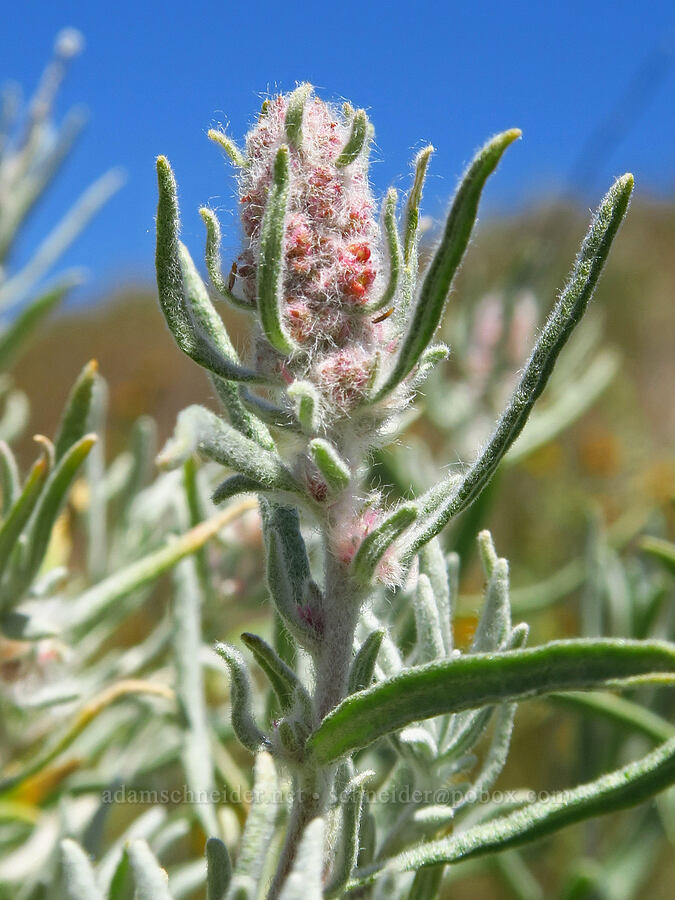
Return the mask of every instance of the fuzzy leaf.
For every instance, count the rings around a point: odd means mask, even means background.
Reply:
[[[410,889],[407,900],[437,900],[440,891],[444,870],[442,865],[425,867],[417,871]]]
[[[275,159],[273,181],[268,194],[261,229],[257,280],[258,288],[258,307],[261,324],[266,338],[274,348],[284,355],[290,354],[295,348],[295,344],[286,331],[282,321],[284,262],[284,239],[288,200],[290,190],[289,157],[288,147],[283,146],[278,149]]]
[[[377,658],[385,633],[384,629],[379,629],[370,633],[361,646],[354,659],[350,670],[348,694],[352,694],[366,689],[372,684]]]
[[[326,440],[318,438],[309,442],[309,449],[313,460],[331,490],[336,492],[342,490],[349,484],[351,473],[348,465],[340,456],[335,448]]]
[[[609,252],[613,240],[626,213],[633,187],[633,176],[628,174],[617,179],[601,203],[592,221],[571,274],[539,338],[515,390],[492,436],[478,457],[458,485],[454,475],[434,487],[419,499],[423,513],[405,548],[411,556],[432,537],[438,534],[451,518],[455,516],[475,500],[492,477],[503,456],[521,432],[536,401],[545,387],[559,354],[586,310]]]
[[[15,456],[9,446],[5,441],[0,441],[0,490],[2,494],[2,520],[5,519],[14,503],[21,490],[19,471]]]
[[[236,649],[222,643],[216,643],[215,648],[217,653],[223,658],[227,665],[230,673],[231,715],[233,729],[237,737],[244,747],[255,753],[269,745],[269,741],[265,734],[258,728],[253,713],[253,704],[250,680],[244,659]]]
[[[92,394],[98,370],[97,360],[91,360],[83,369],[70,392],[54,442],[56,462],[60,460],[68,449],[86,434],[92,403]]]
[[[481,794],[489,792],[494,785],[506,762],[510,745],[517,703],[502,704],[498,709],[495,718],[494,732],[486,758],[477,777],[473,779],[469,790],[461,801],[453,807],[457,811],[469,804],[480,802]]]
[[[176,185],[173,173],[166,158],[160,156],[157,160],[159,199],[157,211],[157,233],[156,258],[157,280],[160,304],[168,325],[179,348],[198,364],[224,379],[251,381],[261,380],[256,373],[238,365],[220,351],[191,306],[188,291],[198,283],[191,278],[192,272],[187,268],[184,273],[181,264],[181,247],[178,239],[179,229],[179,215]],[[184,251],[182,263],[186,264],[186,256]]]
[[[245,157],[233,141],[222,132],[215,129],[210,129],[207,133],[207,137],[223,149],[235,167],[243,168],[247,165],[247,161]]]
[[[201,608],[202,598],[195,560],[194,556],[183,559],[174,570],[174,588],[171,607],[172,615],[172,639],[176,678],[176,691],[182,728],[182,759],[187,785],[196,798],[194,810],[207,836],[217,835],[219,828],[214,808],[209,799],[214,792],[214,765],[211,754],[208,718],[204,689],[204,681],[200,653],[202,643],[201,632]]]
[[[474,223],[482,190],[489,176],[493,172],[506,148],[522,133],[517,129],[512,129],[492,138],[478,153],[463,177],[454,199],[440,244],[429,266],[405,336],[393,369],[382,386],[377,390],[376,398],[383,397],[397,386],[412,370],[432,338],[440,321],[452,281],[466,250]]]
[[[318,390],[311,382],[303,381],[295,381],[287,388],[287,394],[294,404],[297,418],[305,432],[311,434],[318,430],[320,422],[320,396]]]
[[[660,561],[664,568],[675,575],[675,544],[669,541],[651,536],[646,536],[641,539],[640,544],[641,549],[654,558]]]
[[[60,511],[68,491],[81,465],[96,442],[96,435],[86,435],[71,446],[51,473],[36,505],[26,532],[26,552],[16,571],[12,573],[6,588],[7,593],[13,595],[12,605],[16,605],[30,585],[37,572],[45,554],[55,521]]]
[[[159,864],[146,841],[138,839],[132,842],[127,849],[136,888],[135,900],[172,900],[168,885],[168,877],[166,872]]]
[[[609,693],[597,692],[588,692],[580,693],[570,692],[565,694],[553,694],[549,697],[558,704],[578,709],[584,715],[595,714],[625,728],[642,734],[656,742],[665,741],[675,736],[675,725],[656,713],[630,700]]]
[[[207,869],[207,891],[206,900],[225,900],[227,891],[232,875],[232,865],[227,848],[223,842],[217,838],[212,837],[207,840],[206,847]]]
[[[49,463],[47,457],[43,456],[35,462],[28,476],[21,492],[0,527],[0,574],[4,571],[11,553],[39,498],[49,473]]]
[[[249,410],[261,421],[278,428],[286,428],[298,432],[302,430],[299,420],[288,408],[282,407],[260,396],[241,386],[239,391],[242,401]]]
[[[265,673],[277,697],[281,710],[285,713],[290,712],[295,703],[296,695],[301,695],[306,698],[308,705],[311,705],[308,695],[304,687],[290,667],[279,658],[274,649],[258,636],[250,633],[245,633],[241,635],[242,640],[253,654],[256,660]]]
[[[411,389],[418,390],[425,381],[429,375],[438,364],[448,359],[450,354],[450,348],[446,345],[441,343],[428,346],[422,353],[418,362],[414,374],[409,381]]]
[[[453,617],[452,603],[456,592],[451,593],[451,587],[447,565],[440,542],[435,540],[428,543],[421,551],[419,557],[421,570],[429,579],[432,588],[439,619],[441,632],[446,653],[451,652],[453,645],[453,641],[451,625]]]
[[[220,251],[221,237],[220,223],[215,213],[204,206],[198,210],[206,228],[205,264],[212,284],[222,297],[236,307],[251,311],[255,308],[250,301],[238,298],[233,292],[223,275]]]
[[[350,877],[356,865],[359,849],[359,841],[360,825],[364,791],[362,783],[354,782],[348,788],[347,795],[343,797],[341,803],[342,817],[339,846],[335,848],[334,855],[335,860],[331,878],[324,891],[326,897],[343,896],[342,892]]]
[[[402,263],[402,257],[396,218],[397,191],[393,188],[389,188],[383,206],[383,224],[386,237],[389,257],[389,275],[387,284],[381,296],[361,307],[359,311],[368,314],[376,312],[392,303],[396,294]]]
[[[74,841],[70,839],[63,839],[60,845],[63,876],[63,887],[66,900],[103,900],[103,895],[97,885],[94,870],[88,857],[81,847]]]
[[[318,817],[308,824],[301,840],[293,867],[283,886],[278,900],[322,900],[323,896],[322,881],[322,871],[324,855],[324,820]]]
[[[263,862],[273,833],[278,807],[278,782],[274,761],[268,753],[261,752],[256,755],[254,770],[253,799],[246,822],[234,874],[238,877],[249,877],[257,881],[260,876]]]
[[[417,638],[417,653],[415,658],[418,663],[430,662],[435,659],[441,659],[445,657],[445,646],[441,629],[439,614],[430,580],[425,574],[420,574],[413,601]]]
[[[411,524],[417,516],[417,505],[413,503],[403,503],[391,513],[370,532],[362,541],[352,563],[352,570],[355,576],[362,584],[366,585],[370,583],[383,556],[397,539]]]
[[[128,565],[82,593],[71,601],[67,613],[67,621],[70,627],[83,626],[105,615],[105,611],[115,602],[141,587],[154,582],[183,558],[197,551],[231,521],[256,505],[251,501],[241,501],[191,529],[181,536],[170,541],[167,545]]]
[[[243,475],[233,475],[221,482],[215,490],[211,498],[213,503],[217,505],[241,493],[255,493],[267,491],[270,489],[260,482]]]
[[[54,308],[59,305],[67,293],[82,280],[78,276],[74,275],[60,281],[45,291],[22,308],[6,329],[0,335],[0,371],[7,371],[14,363],[31,337]]]
[[[478,625],[471,646],[471,653],[484,653],[500,649],[505,649],[511,633],[511,618],[509,594],[509,573],[508,562],[504,559],[496,559],[491,565],[490,574],[483,607]]]
[[[299,493],[303,492],[291,473],[276,454],[261,447],[206,408],[194,405],[179,413],[173,438],[168,441],[158,457],[158,464],[167,467],[175,467],[184,463],[195,450],[261,484],[269,490],[288,491]]]
[[[574,823],[639,804],[675,782],[675,737],[645,757],[594,781],[529,805],[513,813],[470,828],[456,835],[417,846],[359,875],[352,880],[350,887],[367,884],[386,872],[418,871],[422,866],[452,863],[522,845],[546,836]]]
[[[350,135],[343,149],[337,158],[335,164],[337,168],[345,168],[356,160],[361,153],[368,137],[368,120],[365,111],[361,109],[356,111],[353,117]]]
[[[299,618],[299,609],[305,602],[307,589],[311,581],[310,567],[305,544],[300,529],[298,512],[293,508],[266,503],[262,508],[267,560],[267,583],[273,601],[280,615],[293,634],[303,645],[314,640],[312,628]]]
[[[303,117],[305,105],[312,92],[312,88],[311,84],[303,83],[296,88],[288,97],[285,119],[284,124],[287,138],[290,145],[297,150],[302,146],[302,135]]]
[[[135,679],[126,679],[112,684],[84,705],[67,729],[53,740],[19,771],[0,778],[0,794],[8,791],[23,783],[34,775],[41,772],[53,762],[64,750],[68,748],[87,727],[96,718],[113,703],[121,698],[138,695],[147,695],[173,700],[174,696],[172,691],[161,684]]]
[[[410,264],[416,245],[419,221],[419,210],[424,182],[430,158],[435,148],[431,145],[427,145],[417,154],[414,165],[415,171],[413,185],[408,196],[406,211],[404,231],[404,260],[406,267]]]
[[[675,676],[675,645],[657,641],[601,640],[581,640],[554,641],[536,648],[466,656],[413,668],[348,698],[329,714],[306,744],[320,763],[325,764],[415,722],[438,715],[565,690],[591,689],[610,684],[627,683],[641,675],[647,680],[661,681]]]

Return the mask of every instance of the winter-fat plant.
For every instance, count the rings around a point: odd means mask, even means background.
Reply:
[[[482,146],[459,183],[438,247],[422,278],[417,271],[419,208],[431,146],[416,156],[413,185],[399,214],[395,190],[387,192],[378,214],[368,180],[368,156],[374,132],[364,110],[326,105],[303,83],[294,92],[266,100],[242,150],[219,129],[208,133],[236,167],[245,246],[229,272],[220,267],[220,226],[213,210],[200,210],[206,229],[206,265],[213,287],[224,300],[250,313],[253,337],[246,358],[237,353],[187,248],[180,242],[177,188],[169,162],[158,158],[157,269],[160,304],[178,346],[209,373],[227,416],[196,406],[184,411],[159,460],[167,467],[183,465],[198,453],[232,471],[213,491],[217,503],[247,491],[258,495],[263,525],[267,579],[276,622],[274,647],[253,633],[241,640],[269,680],[275,698],[265,720],[255,708],[248,667],[240,648],[217,646],[231,677],[232,726],[241,743],[256,755],[256,790],[234,869],[217,834],[207,846],[209,897],[339,897],[354,888],[360,895],[436,897],[445,864],[524,843],[578,820],[638,802],[673,782],[675,747],[672,739],[641,760],[550,800],[520,799],[514,812],[481,802],[505,764],[517,701],[534,695],[673,679],[675,647],[665,642],[605,639],[558,641],[526,649],[527,625],[511,623],[508,563],[499,557],[487,532],[478,537],[487,582],[482,615],[468,653],[453,647],[452,619],[459,560],[445,555],[438,535],[479,496],[522,429],[564,345],[585,311],[631,197],[632,176],[618,178],[598,207],[575,263],[503,413],[475,461],[448,471],[430,491],[394,506],[364,486],[370,450],[395,436],[401,416],[431,369],[448,355],[449,347],[432,342],[469,240],[483,187],[519,131],[504,131]],[[431,797],[436,785],[454,785],[443,803],[379,804],[368,786],[383,787],[379,757],[385,748],[390,782],[423,788],[421,797]],[[140,896],[165,897],[167,888],[146,846],[127,849]],[[64,846],[64,862],[72,897],[84,896],[95,876],[87,860],[70,844]],[[493,734],[480,763],[473,750],[489,726]]]

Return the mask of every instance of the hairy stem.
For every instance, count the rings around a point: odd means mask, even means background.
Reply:
[[[348,573],[348,566],[336,559],[330,551],[326,549],[324,623],[324,640],[316,661],[316,673],[313,701],[317,724],[347,696],[354,638],[363,591]],[[335,765],[319,766],[308,760],[302,773],[295,779],[293,804],[284,846],[268,897],[272,900],[278,896],[284,881],[291,869],[305,828],[313,819],[325,813],[335,772]]]
[[[363,590],[348,573],[347,567],[327,551],[326,556],[325,581],[324,641],[316,663],[316,679],[314,695],[314,702],[317,718],[321,721],[346,695],[355,633]]]

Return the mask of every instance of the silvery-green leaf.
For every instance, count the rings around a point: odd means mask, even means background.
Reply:
[[[603,640],[580,640],[552,641],[540,647],[487,654],[472,654],[448,661],[435,662],[404,671],[388,680],[347,698],[328,714],[308,741],[307,748],[321,764],[326,764],[414,722],[437,715],[522,699],[561,690],[591,689],[610,684],[630,683],[634,679],[661,681],[675,677],[675,645],[657,641]]]
[[[103,900],[103,895],[97,885],[94,870],[88,857],[79,845],[71,839],[64,839],[60,844],[63,879],[63,887],[66,900]]]

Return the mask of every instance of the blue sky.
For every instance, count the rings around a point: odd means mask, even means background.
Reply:
[[[81,297],[99,296],[107,287],[133,277],[152,278],[155,189],[153,159],[159,152],[169,156],[180,184],[185,240],[199,257],[203,238],[197,206],[208,201],[221,211],[226,255],[238,245],[233,181],[219,151],[205,138],[210,125],[226,122],[233,137],[241,140],[266,90],[291,89],[296,81],[311,80],[327,100],[345,97],[368,110],[376,127],[377,147],[371,179],[380,195],[391,182],[404,189],[409,185],[409,161],[415,150],[430,140],[437,148],[426,193],[426,212],[440,218],[457,179],[473,150],[494,132],[517,125],[525,136],[508,154],[486,191],[483,214],[522,207],[540,195],[576,185],[585,205],[593,205],[614,175],[633,170],[639,192],[672,198],[675,188],[675,12],[666,0],[601,2],[452,2],[398,2],[341,0],[231,3],[122,0],[111,3],[26,1],[14,7],[0,34],[0,80],[12,79],[32,90],[58,30],[69,24],[85,32],[86,52],[74,62],[59,100],[60,113],[76,102],[89,108],[90,122],[77,150],[19,245],[20,256],[86,184],[111,165],[123,166],[128,182],[69,253],[63,264],[85,264],[91,275]],[[586,143],[616,110],[606,148],[587,173],[574,168]]]

